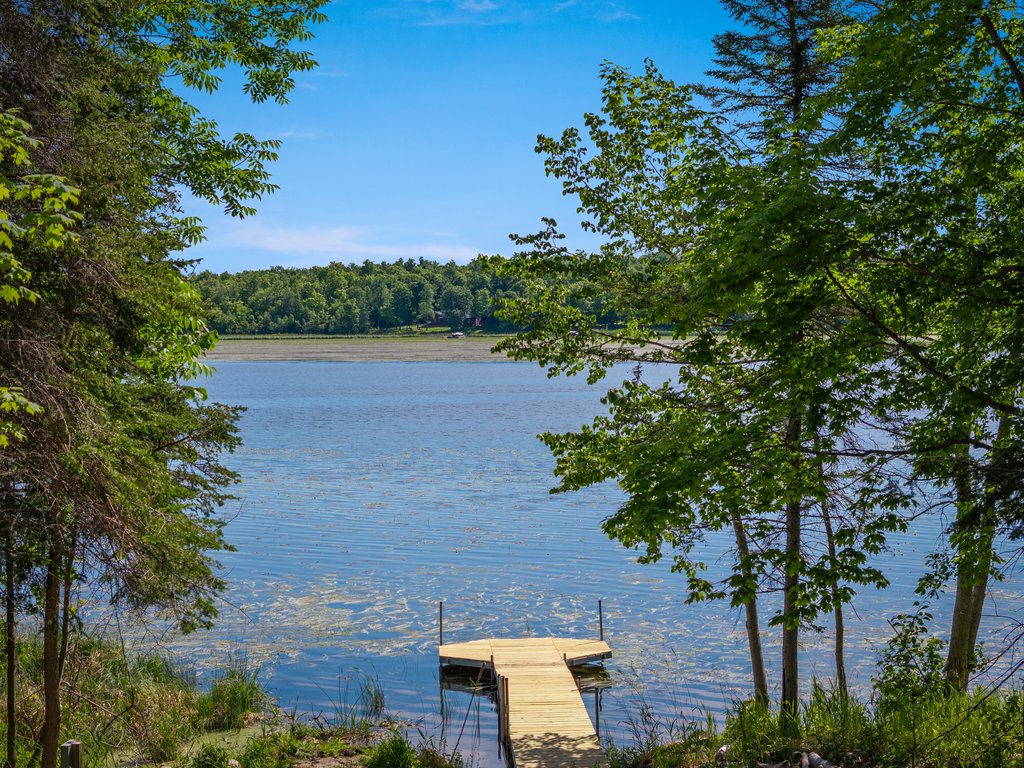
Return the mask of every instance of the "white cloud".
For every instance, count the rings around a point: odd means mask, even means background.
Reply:
[[[458,9],[474,13],[479,13],[496,10],[500,7],[491,0],[464,0],[458,4]]]
[[[414,242],[398,244],[380,242],[361,229],[349,227],[287,227],[248,223],[235,223],[222,238],[211,232],[209,245],[214,246],[229,246],[297,256],[317,256],[340,261],[385,260],[422,257],[445,262],[451,260],[464,263],[476,257],[481,251],[470,246],[447,242]]]
[[[279,139],[317,139],[323,136],[322,132],[314,130],[305,130],[287,129],[282,131],[274,133],[272,137]]]
[[[349,77],[349,73],[342,71],[326,71],[317,69],[311,71],[302,73],[296,76],[296,86],[302,90],[317,91],[320,89],[320,85],[313,81],[328,79],[340,79]]]
[[[602,22],[612,22],[634,20],[640,19],[640,16],[630,11],[620,8],[614,8],[599,14],[598,17]]]
[[[499,3],[495,0],[393,0],[390,4],[381,9],[380,13],[422,26],[461,25],[496,25],[536,23],[548,17],[564,14],[593,19],[605,24],[638,19],[638,15],[630,10],[623,0],[557,0],[545,4],[527,0],[505,0]]]

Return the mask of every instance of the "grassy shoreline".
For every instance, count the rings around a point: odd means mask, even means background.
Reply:
[[[505,336],[497,335],[471,335],[458,339],[448,338],[446,334],[432,333],[418,335],[356,336],[223,336],[205,358],[208,362],[231,361],[317,361],[340,362],[511,362],[504,354],[492,354],[491,348]]]

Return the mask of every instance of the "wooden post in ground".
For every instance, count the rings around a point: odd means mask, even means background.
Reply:
[[[443,677],[443,663],[439,662],[438,672],[439,686],[439,693],[441,708],[442,734],[442,742],[445,725],[445,703]],[[443,600],[439,602],[439,646],[443,645]]]
[[[82,768],[83,762],[82,742],[75,740],[69,740],[61,745],[60,752],[60,764],[61,768]]]

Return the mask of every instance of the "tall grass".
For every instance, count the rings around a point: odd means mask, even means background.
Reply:
[[[251,667],[244,656],[229,660],[226,666],[212,681],[210,690],[199,695],[196,701],[196,710],[201,723],[206,730],[241,729],[255,720],[270,703],[258,680],[259,666]]]
[[[798,762],[802,752],[816,752],[834,765],[887,768],[1005,768],[1012,765],[1024,765],[1024,694],[1019,691],[949,693],[937,690],[925,694],[918,688],[889,689],[870,702],[860,701],[816,680],[800,712],[798,736],[788,738],[780,732],[778,708],[757,701],[734,702],[725,714],[724,727],[718,730],[712,717],[704,726],[696,721],[659,721],[643,706],[627,724],[632,732],[628,744],[607,744],[609,768],[690,768],[719,764],[739,767]],[[715,754],[726,745],[718,761]]]

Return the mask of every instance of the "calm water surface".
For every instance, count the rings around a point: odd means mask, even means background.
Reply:
[[[645,702],[665,718],[706,706],[715,712],[748,690],[749,669],[741,614],[723,605],[685,605],[682,579],[663,564],[638,566],[634,553],[602,535],[599,524],[618,507],[622,494],[612,485],[571,494],[551,495],[553,459],[535,435],[578,427],[602,410],[598,399],[606,386],[590,387],[580,378],[550,380],[533,364],[455,363],[313,363],[221,362],[208,386],[212,399],[248,407],[240,426],[245,445],[227,461],[244,478],[228,508],[227,537],[238,549],[221,558],[231,585],[217,629],[192,637],[182,649],[212,667],[241,652],[262,666],[262,675],[284,706],[332,718],[340,706],[355,701],[364,677],[378,678],[390,711],[421,724],[428,733],[439,734],[441,705],[436,655],[438,601],[445,601],[445,640],[455,641],[492,636],[597,636],[597,599],[604,600],[605,634],[615,653],[608,667],[613,684],[602,699],[602,732],[624,736],[628,719]],[[848,619],[850,678],[862,685],[868,681],[879,645],[890,636],[885,619],[910,607],[923,559],[939,541],[940,522],[932,520],[899,539],[889,557],[890,590],[862,595]],[[467,721],[460,745],[484,765],[497,764],[493,749],[494,717],[490,702],[450,691],[445,693],[449,743]],[[802,672],[806,678],[831,676],[829,635],[808,637]],[[1011,614],[1021,607],[1019,579],[1000,583],[992,613]],[[714,571],[729,541],[711,541],[705,559]],[[765,651],[777,658],[778,633],[772,630]]]

